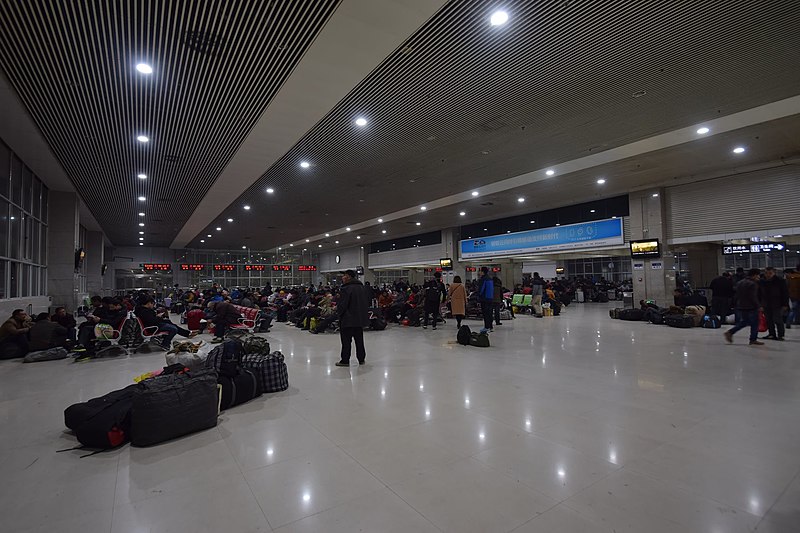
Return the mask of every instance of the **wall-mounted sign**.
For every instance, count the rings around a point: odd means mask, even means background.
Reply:
[[[215,271],[233,271],[236,269],[236,265],[230,264],[216,264],[212,266]]]
[[[291,265],[272,265],[271,267],[272,271],[277,272],[290,272],[292,268]]]
[[[514,233],[464,240],[460,241],[461,258],[488,257],[550,251],[584,249],[624,244],[622,218],[602,220],[556,227],[537,229]]]
[[[201,271],[205,268],[203,264],[181,264],[179,268],[183,271]]]
[[[490,268],[490,271],[494,273],[498,273],[501,272],[501,267],[499,266],[495,266]]]
[[[266,269],[266,265],[245,265],[245,271],[263,271]]]
[[[465,270],[467,272],[477,272],[478,270],[478,268],[473,266],[467,266]]]
[[[655,261],[651,262],[651,269],[656,270],[664,269],[663,268],[663,262],[659,261]]]
[[[306,272],[317,271],[317,266],[313,265],[298,265],[297,270],[301,272]]]
[[[440,267],[444,270],[452,270],[453,268],[453,262],[451,258],[444,258],[440,259]]]
[[[150,264],[146,263],[142,265],[143,270],[148,271],[171,271],[172,269],[170,264]]]
[[[728,255],[746,253],[757,253],[777,251],[782,251],[786,249],[786,242],[773,242],[763,241],[758,243],[748,244],[724,244],[722,247],[722,251],[723,255]]]
[[[636,240],[630,242],[631,257],[635,258],[654,257],[660,257],[661,255],[660,244],[658,239],[652,239],[648,240]]]
[[[642,262],[633,262],[632,264],[633,270],[643,270],[644,268],[644,263]]]
[[[442,267],[438,267],[432,268],[434,267],[428,267],[430,268],[426,268],[423,270],[427,273],[438,272],[443,272],[443,268]]]

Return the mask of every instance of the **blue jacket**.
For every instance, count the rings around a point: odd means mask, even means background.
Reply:
[[[493,301],[494,295],[494,284],[492,279],[486,274],[481,279],[481,283],[479,291],[479,299],[482,301]]]

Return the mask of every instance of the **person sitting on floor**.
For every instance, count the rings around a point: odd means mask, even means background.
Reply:
[[[38,351],[45,350],[57,347],[67,347],[67,329],[56,322],[51,320],[49,314],[45,312],[38,315],[29,332],[29,347],[30,351]]]
[[[86,316],[87,322],[80,325],[78,336],[78,344],[74,350],[77,351],[84,351],[89,348],[90,341],[95,337],[95,327],[99,324],[105,324],[110,326],[115,329],[120,328],[128,313],[127,309],[123,308],[121,300],[113,298],[107,297],[102,299],[102,306]]]
[[[29,351],[28,333],[32,325],[30,318],[23,309],[15,309],[8,320],[0,326],[0,359],[7,359],[25,356]]]
[[[158,327],[157,332],[166,332],[161,343],[163,347],[169,348],[172,340],[177,333],[186,338],[192,338],[199,333],[196,331],[189,331],[175,324],[170,321],[168,311],[164,311],[157,313],[155,309],[155,301],[150,297],[140,305],[135,308],[135,315],[140,320],[145,328]]]
[[[76,321],[73,315],[68,313],[64,307],[57,307],[54,314],[52,315],[51,320],[58,323],[58,324],[67,329],[67,339],[74,341],[76,333]]]

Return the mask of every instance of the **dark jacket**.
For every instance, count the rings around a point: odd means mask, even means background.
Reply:
[[[494,284],[488,273],[482,277],[480,281],[479,291],[479,300],[483,302],[492,302],[494,297]]]
[[[365,327],[369,325],[368,312],[369,303],[365,288],[358,279],[352,279],[341,287],[339,296],[336,307],[336,313],[340,322],[340,327]]]
[[[5,340],[5,339],[14,335],[26,334],[30,328],[28,324],[24,324],[12,317],[0,326],[0,341]]]
[[[76,320],[72,314],[67,313],[65,316],[61,317],[57,315],[52,315],[51,320],[58,323],[60,325],[65,328],[72,328],[76,327]]]
[[[67,335],[67,329],[59,324],[48,320],[39,320],[32,325],[30,332],[29,349],[32,351],[45,350],[59,346],[64,346]]]
[[[128,312],[125,308],[121,308],[117,311],[113,311],[105,307],[101,307],[93,312],[94,316],[100,318],[100,323],[106,324],[110,325],[116,329],[126,317]]]
[[[158,326],[165,321],[156,314],[155,309],[151,309],[144,306],[137,306],[134,311],[137,318],[141,321],[145,328]]]
[[[718,276],[711,281],[710,288],[712,291],[712,298],[732,298],[734,295],[734,287],[732,278],[722,276]]]
[[[775,275],[771,280],[763,279],[760,282],[763,307],[772,309],[776,309],[789,306],[789,295],[787,283],[784,279]]]
[[[425,283],[425,304],[426,308],[434,309],[438,307],[444,299],[445,291],[444,285],[440,280],[432,279]]]
[[[760,308],[759,284],[750,278],[744,278],[736,284],[736,308],[742,310],[754,310]]]
[[[233,304],[223,301],[215,303],[214,312],[214,316],[212,320],[213,323],[218,324],[234,325],[239,323],[239,319],[241,318],[241,314],[236,309]]]
[[[493,303],[501,303],[503,300],[503,290],[502,281],[497,277],[493,277]]]

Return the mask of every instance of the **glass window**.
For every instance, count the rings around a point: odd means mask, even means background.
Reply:
[[[36,266],[31,266],[31,296],[42,296],[45,294],[40,291],[40,268]]]
[[[6,261],[0,261],[0,299],[6,298],[6,269],[8,262]]]
[[[10,273],[9,294],[9,298],[14,298],[19,296],[19,292],[18,288],[19,282],[19,263],[14,262],[10,262]]]
[[[35,263],[42,263],[41,259],[40,250],[40,241],[39,243],[41,225],[39,221],[31,219],[31,233],[29,237],[29,240],[31,244],[31,260]]]
[[[3,196],[8,197],[9,191],[10,172],[11,162],[11,151],[6,145],[0,142],[0,192]]]
[[[10,252],[9,257],[19,259],[21,254],[20,239],[20,230],[22,223],[22,217],[20,209],[16,207],[11,207],[10,225]]]
[[[48,258],[47,249],[47,237],[48,233],[47,231],[47,227],[42,225],[40,235],[40,250],[39,263],[43,265],[47,265],[47,256]]]
[[[9,211],[9,205],[6,200],[0,199],[0,256],[4,257],[8,256],[7,243],[8,239]],[[0,284],[4,284],[4,280],[0,280]]]
[[[44,185],[42,185],[41,203],[42,209],[42,214],[41,218],[44,223],[48,223],[49,210],[48,197],[49,192],[48,188]]]
[[[32,200],[33,204],[32,211],[31,211],[34,217],[41,219],[41,197],[42,183],[38,178],[34,178],[33,187],[33,195]]]
[[[21,202],[23,164],[20,159],[13,155],[12,156],[11,179],[11,201],[19,205]]]
[[[30,215],[22,214],[22,225],[23,239],[22,243],[23,251],[23,258],[30,260],[32,257],[32,245],[33,241],[32,236],[33,229],[32,228],[33,219]]]
[[[31,296],[30,287],[31,266],[26,264],[21,264],[20,266],[22,271],[21,280],[22,281],[21,285],[20,296],[25,297]]]
[[[40,280],[39,287],[40,291],[40,295],[47,295],[47,268],[39,268]]]
[[[23,169],[23,188],[22,193],[23,201],[22,205],[24,210],[28,212],[32,212],[32,202],[33,174],[31,170],[25,166]]]

